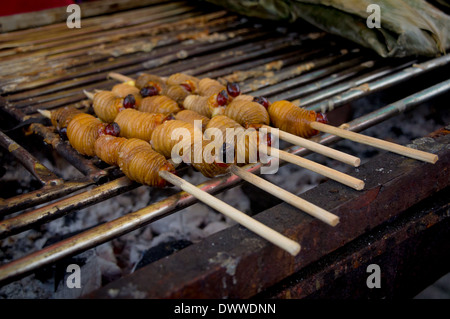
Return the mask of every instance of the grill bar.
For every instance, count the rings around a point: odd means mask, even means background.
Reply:
[[[450,60],[450,54],[446,55],[417,64],[390,75],[384,77],[378,80],[368,83],[365,85],[358,88],[352,88],[341,94],[331,97],[326,100],[309,106],[301,105],[311,110],[326,112],[344,104],[350,102],[367,95],[390,87],[424,73],[444,66],[448,64]],[[300,101],[297,100],[292,103],[299,105]]]
[[[63,181],[59,178],[52,172],[48,168],[43,165],[33,156],[25,149],[10,138],[7,135],[0,131],[0,146],[6,149],[17,158],[26,169],[32,174],[44,185],[52,185],[52,186],[61,184]]]
[[[76,254],[98,245],[136,229],[195,203],[196,199],[186,193],[181,192],[149,206],[83,232],[78,235],[69,238],[0,267],[0,282],[21,276],[43,266],[53,263],[62,258]],[[410,109],[431,98],[447,92],[450,88],[450,80],[433,86],[385,107],[381,108],[377,111],[361,117],[348,123],[348,130],[357,132],[365,129],[399,113]],[[241,181],[236,175],[229,175],[213,179],[196,186],[209,193],[214,194],[236,185]],[[317,142],[328,145],[341,139],[337,136],[326,135]],[[304,148],[292,147],[288,151],[297,155],[305,155],[310,152]],[[245,166],[250,173],[257,173],[261,167],[260,163]]]
[[[92,161],[83,157],[78,153],[69,145],[62,140],[58,134],[54,133],[52,129],[41,124],[35,123],[30,126],[30,130],[43,137],[44,141],[51,145],[57,152],[76,168],[90,179],[96,182],[100,182],[103,177],[107,176],[107,172],[95,166]]]
[[[342,80],[364,71],[369,68],[373,67],[373,64],[360,57],[358,57],[353,59],[337,63],[329,67],[315,71],[309,72],[307,74],[270,86],[256,91],[252,93],[257,96],[263,96],[268,97],[275,101],[283,99],[291,100],[295,95],[304,94],[308,92],[315,91],[328,85]],[[324,80],[315,82],[309,85],[302,86],[299,90],[297,86],[328,75],[330,76]],[[294,87],[296,88],[289,91],[288,89]],[[339,74],[333,73],[339,70]],[[272,95],[281,92],[279,95]]]
[[[289,100],[299,99],[297,98],[304,96],[301,100],[301,105],[307,105],[341,93],[342,92],[348,89],[359,86],[369,81],[372,81],[396,71],[401,70],[417,61],[414,60],[398,66],[388,66],[378,67],[379,62],[374,60],[368,60],[354,67],[346,68],[342,71],[338,68],[338,72],[326,77],[319,81],[290,90],[271,97],[274,100],[279,100],[283,97]],[[329,89],[319,91],[317,90],[327,87]],[[337,82],[339,84],[329,87]],[[345,82],[348,78],[352,78]]]
[[[82,181],[65,181],[64,183],[55,186],[51,185],[46,185],[38,190],[6,199],[0,199],[0,216],[15,212],[57,199],[61,197],[92,185],[95,182],[87,180]]]
[[[92,205],[138,187],[139,185],[130,181],[130,180],[125,177],[120,177],[120,178],[87,191],[53,203],[29,212],[23,213],[17,216],[0,222],[0,238],[5,238],[35,226],[63,216],[70,212]]]

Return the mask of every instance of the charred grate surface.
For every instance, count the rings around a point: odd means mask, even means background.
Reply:
[[[163,2],[141,8],[86,18],[81,29],[70,29],[63,23],[0,34],[0,93],[1,123],[0,146],[29,171],[40,186],[22,194],[0,199],[0,238],[6,238],[140,187],[125,178],[116,168],[106,167],[96,159],[79,156],[36,110],[41,109],[50,110],[70,105],[90,112],[90,104],[82,90],[108,89],[117,82],[107,78],[108,72],[115,72],[134,77],[143,72],[166,76],[177,72],[238,82],[244,93],[266,96],[271,100],[287,99],[313,110],[328,111],[333,124],[338,125],[347,120],[342,114],[350,103],[382,93],[396,97],[364,114],[354,111],[355,117],[349,124],[349,130],[361,131],[391,118],[448,91],[450,85],[446,76],[449,70],[450,55],[432,58],[417,57],[401,59],[382,59],[371,52],[305,24],[283,25],[274,28],[272,23],[242,17],[213,6],[183,1]],[[20,277],[46,265],[104,243],[195,203],[195,198],[173,192],[141,209],[48,247],[48,253],[33,251],[22,259],[2,265],[6,281]],[[59,160],[63,160],[80,173],[75,177],[64,177],[48,168],[40,157],[34,155],[41,148],[29,145],[30,134],[37,136]],[[217,193],[240,184],[240,179],[226,176],[199,183],[200,187],[212,193]],[[328,146],[335,143],[340,139],[323,134],[317,141]],[[307,149],[288,147],[288,151],[300,155],[309,155]],[[411,83],[409,91],[395,92],[398,85]],[[421,79],[431,73],[435,76],[423,84]],[[261,168],[257,165],[247,168],[255,173]]]

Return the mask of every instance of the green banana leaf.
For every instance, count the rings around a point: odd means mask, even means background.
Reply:
[[[206,0],[210,2],[222,6],[231,11],[250,16],[266,19],[294,22],[299,19],[305,20],[323,30],[346,38],[375,51],[382,57],[402,57],[415,55],[432,56],[444,54],[450,46],[450,16],[440,10],[424,0],[246,0],[242,1],[234,0]],[[368,5],[378,5],[380,10],[380,28],[375,27],[369,28],[367,21],[372,19],[373,10],[368,10]]]

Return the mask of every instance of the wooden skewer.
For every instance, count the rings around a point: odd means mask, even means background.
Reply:
[[[298,254],[301,248],[301,246],[296,242],[288,238],[263,224],[238,210],[213,196],[179,177],[167,171],[159,171],[159,176],[174,185],[195,197],[209,206],[213,208],[247,228],[267,240],[290,253],[290,254],[294,256]]]
[[[234,174],[254,185],[279,198],[293,206],[296,207],[312,216],[317,218],[326,223],[332,226],[336,226],[339,222],[339,217],[307,201],[275,185],[267,181],[262,178],[234,165],[230,166],[230,171]]]
[[[51,111],[47,110],[37,109],[38,112],[45,117],[49,119],[51,119]]]
[[[94,96],[94,94],[85,90],[83,90],[84,94],[91,100],[93,100]]]
[[[123,82],[130,85],[135,85],[135,80],[130,77],[118,73],[112,72],[110,72],[107,77],[118,81]]]
[[[264,148],[260,147],[260,151],[266,153],[267,155],[276,157],[283,160],[307,169],[315,172],[322,175],[339,182],[352,188],[358,190],[362,190],[365,185],[364,181],[343,173],[339,171],[320,164],[315,162],[279,149],[274,149],[271,147],[267,147],[267,151],[264,150]]]
[[[292,134],[272,127],[271,126],[263,125],[262,127],[267,129],[271,133],[278,136],[281,139],[287,142],[310,150],[314,152],[353,166],[358,167],[361,162],[360,158],[356,157],[334,149],[301,137]]]
[[[410,148],[400,145],[383,140],[350,131],[322,123],[316,122],[311,122],[310,125],[313,129],[323,132],[338,136],[360,143],[368,145],[389,151],[395,153],[408,157],[427,162],[434,164],[438,161],[438,155],[430,153]]]

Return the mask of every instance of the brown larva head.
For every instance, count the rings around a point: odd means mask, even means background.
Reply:
[[[239,84],[234,82],[229,82],[231,83],[227,83],[227,85],[226,89],[229,95],[234,98],[235,97],[237,97],[241,92]]]
[[[223,90],[217,94],[216,100],[218,105],[220,106],[224,106],[229,103],[228,102],[229,97],[227,91],[225,90]]]
[[[266,98],[262,96],[256,96],[255,98],[254,96],[253,102],[255,102],[262,105],[263,106],[267,109],[269,108],[270,104],[267,98]]]
[[[142,88],[141,88],[140,92],[141,96],[145,98],[146,97],[154,96],[159,94],[159,92],[158,88],[152,85],[149,85]]]
[[[120,126],[115,122],[108,124],[105,127],[104,134],[108,135],[112,135],[113,136],[118,137],[120,133]]]
[[[321,123],[328,124],[329,122],[325,114],[320,112],[318,112],[316,116],[316,121]]]
[[[196,90],[196,86],[194,82],[190,80],[186,80],[185,82],[179,84],[184,88],[184,89],[190,93],[194,93]]]
[[[135,95],[129,94],[123,99],[123,103],[122,104],[124,108],[135,108],[136,106],[136,100],[134,96]]]

